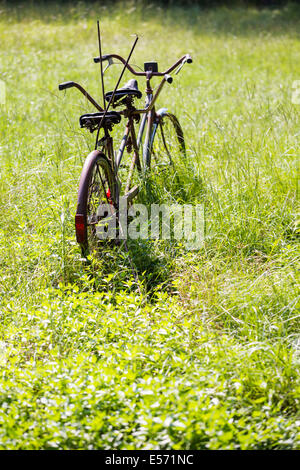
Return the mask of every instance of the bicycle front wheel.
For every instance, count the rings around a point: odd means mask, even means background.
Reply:
[[[90,254],[98,249],[103,242],[108,238],[114,238],[116,228],[117,210],[117,185],[112,168],[107,158],[102,152],[95,150],[89,154],[86,160],[82,171],[79,185],[77,209],[75,219],[76,238],[81,248],[82,254],[85,258]]]
[[[158,112],[153,124],[152,130],[147,148],[145,154],[145,166],[150,169],[160,172],[166,170],[171,166],[173,166],[180,161],[186,156],[186,149],[183,131],[179,122],[176,116],[168,112],[160,113]]]

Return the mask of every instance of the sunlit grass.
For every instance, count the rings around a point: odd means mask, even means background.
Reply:
[[[0,354],[2,406],[0,448],[187,448],[234,449],[299,448],[299,287],[299,218],[297,214],[299,169],[299,106],[291,103],[292,83],[300,79],[299,52],[299,6],[292,4],[280,10],[228,9],[207,10],[174,8],[163,12],[160,7],[144,8],[140,2],[116,8],[84,3],[63,6],[54,3],[38,7],[30,3],[25,7],[0,5],[0,78],[5,82],[7,101],[1,108],[0,133],[0,240],[1,272]],[[84,159],[94,144],[94,137],[79,128],[79,115],[93,110],[76,91],[58,92],[58,83],[71,79],[80,82],[100,101],[99,67],[91,60],[97,53],[96,19],[101,18],[104,53],[115,52],[127,56],[136,32],[140,37],[132,62],[142,67],[145,60],[157,60],[162,70],[186,52],[195,59],[164,89],[159,104],[177,115],[186,135],[188,165],[180,169],[180,184],[166,184],[163,174],[142,189],[140,200],[205,203],[206,239],[201,251],[188,252],[181,243],[144,241],[127,243],[139,282],[133,274],[127,251],[109,248],[89,267],[84,266],[74,235],[74,215],[79,177]],[[105,89],[112,90],[120,69],[117,65],[106,74]],[[139,87],[144,93],[145,83],[139,79]]]

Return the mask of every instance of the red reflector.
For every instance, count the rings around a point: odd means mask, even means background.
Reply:
[[[75,216],[75,220],[76,238],[78,243],[82,243],[86,241],[86,228],[85,219],[83,215],[81,214],[76,214]]]
[[[106,195],[108,199],[112,196],[111,195],[110,189],[108,189]]]

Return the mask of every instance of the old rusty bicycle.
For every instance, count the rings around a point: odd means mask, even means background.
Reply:
[[[185,64],[193,62],[191,56],[187,54],[180,58],[164,72],[159,72],[157,62],[144,62],[144,71],[136,71],[129,61],[138,38],[134,42],[127,60],[116,54],[101,55],[101,46],[100,31],[98,22],[99,57],[94,58],[94,62],[100,64],[103,98],[103,108],[81,85],[72,81],[59,84],[59,90],[63,90],[73,87],[77,88],[98,111],[81,115],[79,121],[81,127],[97,133],[95,145],[95,149],[87,156],[82,171],[79,185],[77,207],[75,218],[76,239],[81,248],[82,254],[85,258],[100,245],[103,240],[103,231],[98,230],[109,215],[117,221],[115,234],[113,238],[122,239],[122,230],[119,217],[119,202],[121,197],[128,208],[140,190],[138,184],[134,184],[134,173],[144,176],[156,166],[165,164],[172,165],[172,155],[175,151],[182,155],[186,152],[183,130],[176,116],[163,107],[157,110],[155,106],[163,88],[166,83],[171,84],[173,80],[171,72],[178,73]],[[123,64],[123,70],[113,91],[105,93],[103,77],[104,71],[116,61]],[[142,98],[142,93],[139,89],[136,78],[129,80],[124,86],[119,88],[119,84],[126,68],[133,76],[146,78],[146,98],[144,107],[136,107],[135,100]],[[121,123],[123,117],[126,121],[124,134],[117,152],[114,149],[114,142],[111,133],[113,127]],[[150,80],[156,77],[162,78],[154,93]],[[127,154],[132,154],[129,164],[123,165],[125,149]],[[100,208],[105,206],[109,208],[110,214]],[[107,64],[103,71],[103,63]]]

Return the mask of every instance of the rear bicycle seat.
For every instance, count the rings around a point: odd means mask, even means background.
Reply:
[[[104,115],[104,110],[103,112],[91,113],[85,114],[80,117],[79,122],[81,128],[88,128],[92,132],[97,129]],[[110,111],[106,113],[105,117],[102,122],[101,126],[111,130],[114,124],[118,124],[121,120],[121,116],[118,112],[114,111]]]

